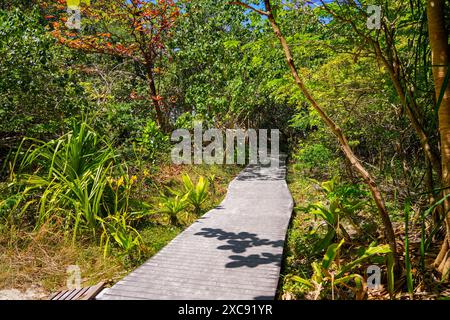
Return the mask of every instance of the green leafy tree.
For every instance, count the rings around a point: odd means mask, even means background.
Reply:
[[[70,30],[66,23],[68,19],[67,15],[63,14],[53,24],[54,29],[52,33],[59,42],[71,48],[90,53],[100,53],[133,60],[142,66],[146,76],[151,100],[156,113],[156,120],[161,127],[166,128],[167,120],[161,107],[163,98],[158,91],[156,76],[161,70],[157,65],[163,55],[168,54],[165,44],[179,15],[179,10],[174,0],[145,1],[141,0],[121,1],[99,0],[88,4],[81,3],[80,11],[83,18],[81,30]],[[65,10],[66,3],[54,6],[45,4],[50,13]]]
[[[42,24],[42,18],[36,10],[26,11],[16,9],[9,11],[0,11],[0,150],[2,159],[9,150],[17,145],[25,135],[40,138],[44,138],[63,132],[67,127],[70,118],[79,114],[84,103],[83,90],[79,83],[78,73],[72,69],[69,64],[70,54],[63,48],[55,46],[54,39],[47,34]]]

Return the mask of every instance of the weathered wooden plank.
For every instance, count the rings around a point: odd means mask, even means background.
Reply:
[[[105,286],[105,282],[101,282],[94,286],[87,287],[83,288],[67,290],[58,292],[51,295],[49,300],[91,300],[95,298]]]
[[[72,300],[72,298],[82,289],[74,289],[76,290],[72,290],[70,294],[64,297],[64,300]]]
[[[100,283],[94,286],[89,287],[87,291],[84,294],[79,297],[79,300],[92,300],[102,291],[105,286],[105,282],[100,282]]]
[[[64,293],[58,300],[66,300],[72,293],[76,293],[79,289],[74,289],[70,290],[66,290]]]
[[[143,280],[148,281],[154,280],[158,282],[167,281],[181,282],[179,281],[188,282],[192,280],[202,279],[202,281],[210,281],[214,282],[230,283],[245,284],[267,286],[272,286],[274,281],[278,280],[278,276],[270,277],[252,277],[232,276],[227,276],[226,282],[222,276],[214,275],[207,278],[209,279],[205,279],[203,274],[195,275],[196,276],[185,274],[178,276],[174,275],[169,278],[163,277],[163,273],[153,273],[149,274],[145,273],[137,273],[136,271],[124,278],[123,280],[130,281],[134,280],[137,281]]]
[[[63,295],[62,295],[57,299],[60,300],[65,300],[67,296],[71,294],[73,292],[77,290],[78,289],[71,289],[73,290],[68,290],[64,291]]]
[[[60,291],[58,292],[57,292],[51,295],[49,299],[50,300],[58,300],[60,296],[61,297],[63,294],[64,296],[65,291]]]
[[[78,300],[82,295],[86,293],[86,292],[89,288],[90,287],[85,287],[78,291],[74,297],[72,297],[72,300]]]
[[[232,295],[241,299],[245,299],[246,296],[251,295],[252,297],[263,296],[275,296],[275,291],[271,290],[251,290],[238,288],[235,290],[219,290],[215,287],[204,287],[196,286],[188,288],[181,287],[175,289],[143,287],[129,286],[122,283],[117,285],[117,289],[120,289],[120,294],[126,293],[129,294],[142,294],[148,296],[154,296],[156,298],[162,295],[170,297],[171,295],[175,299],[185,298],[188,299],[204,299],[204,296],[212,297],[216,297],[220,299],[226,299],[226,297]],[[107,291],[106,295],[108,295]]]

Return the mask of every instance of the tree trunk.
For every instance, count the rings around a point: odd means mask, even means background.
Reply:
[[[423,149],[424,152],[433,167],[439,176],[441,175],[441,165],[439,159],[434,152],[430,144],[429,138],[416,116],[411,105],[414,102],[408,102],[404,91],[402,87],[401,82],[397,75],[392,72],[389,66],[385,64],[389,71],[391,79],[393,83],[401,102],[405,107],[407,117],[409,118]]]
[[[397,56],[395,57],[395,61],[390,61],[385,57],[378,41],[371,39],[376,57],[381,60],[387,69],[390,77],[398,96],[406,111],[407,116],[411,122],[413,128],[421,144],[423,150],[426,156],[430,161],[431,164],[436,171],[439,177],[441,176],[441,166],[439,157],[435,153],[430,143],[430,139],[423,128],[414,110],[417,109],[416,103],[410,91],[409,93],[410,97],[409,102],[406,96],[407,87],[404,89],[402,85],[401,78],[400,69],[396,71],[396,67],[400,66],[401,62]]]
[[[435,184],[433,178],[433,168],[428,158],[424,156],[426,170],[425,175],[425,185],[427,189],[429,195],[428,202],[430,207],[434,205],[437,200],[435,196]],[[432,214],[432,218],[434,225],[438,225],[441,221],[442,213],[442,206],[438,206],[433,210]]]
[[[413,97],[413,92],[407,88],[403,89],[402,81],[405,77],[402,70],[402,64],[398,56],[395,46],[393,36],[392,26],[386,24],[383,19],[382,23],[386,36],[385,41],[388,46],[384,53],[381,48],[379,40],[369,37],[365,32],[361,32],[353,21],[338,14],[327,6],[325,0],[320,0],[322,5],[328,13],[347,24],[351,25],[354,31],[365,40],[372,44],[376,56],[379,61],[380,59],[387,69],[396,91],[402,103],[405,107],[407,116],[410,120],[413,127],[418,137],[424,152],[430,161],[439,178],[441,177],[441,162],[437,153],[432,147],[428,136],[419,120],[420,120],[416,112],[417,108],[417,104]],[[355,6],[357,6],[356,2],[350,2]],[[406,99],[408,94],[411,99]]]
[[[164,132],[166,128],[166,124],[165,119],[160,107],[160,103],[158,97],[158,95],[154,79],[153,69],[152,65],[147,63],[146,68],[147,75],[148,81],[151,97],[152,102],[155,109],[156,115],[156,121],[157,123]]]
[[[428,0],[427,5],[428,28],[432,57],[432,68],[436,98],[437,102],[443,91],[443,96],[438,113],[441,148],[441,159],[443,196],[447,196],[450,192],[448,188],[450,185],[450,170],[449,166],[450,154],[450,81],[444,88],[444,82],[449,66],[450,51],[448,41],[448,35],[445,27],[444,12],[444,0]],[[435,267],[447,278],[450,270],[450,222],[449,201],[444,201],[445,216],[446,235],[439,254],[435,261]]]
[[[266,14],[274,32],[279,40],[285,53],[286,59],[296,83],[304,95],[318,113],[322,119],[337,138],[344,153],[344,154],[351,164],[352,166],[362,178],[369,188],[378,209],[384,228],[385,238],[391,249],[395,259],[397,268],[399,267],[395,236],[391,221],[386,208],[380,191],[372,176],[363,166],[350,147],[347,140],[342,131],[333,121],[319,105],[305,86],[303,81],[299,74],[290,49],[272,13],[271,8],[270,0],[265,0]]]

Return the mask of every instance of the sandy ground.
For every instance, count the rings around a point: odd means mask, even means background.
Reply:
[[[12,289],[0,290],[0,300],[40,300],[44,299],[48,297],[48,293],[47,293],[41,288],[36,287],[27,288],[25,292],[24,290]]]

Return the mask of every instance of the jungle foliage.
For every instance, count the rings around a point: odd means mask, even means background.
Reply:
[[[192,129],[193,120],[202,120],[206,128],[277,128],[283,135],[282,149],[289,153],[289,185],[296,201],[295,215],[290,229],[280,298],[288,299],[407,298],[447,297],[450,262],[450,205],[448,200],[450,145],[450,51],[449,47],[450,5],[444,0],[390,1],[253,1],[177,0],[144,1],[100,0],[81,5],[81,30],[67,28],[66,1],[10,1],[0,4],[0,230],[13,240],[23,231],[33,235],[54,228],[62,232],[65,241],[95,243],[104,258],[115,255],[133,264],[153,252],[145,235],[158,230],[153,240],[175,234],[218,202],[226,184],[236,169],[214,168],[192,175],[169,163],[171,130],[178,128]],[[381,290],[368,290],[367,266],[379,265],[383,273]],[[378,5],[381,9],[379,28],[369,29],[367,5]]]

